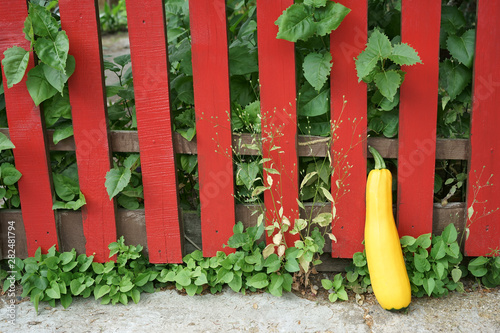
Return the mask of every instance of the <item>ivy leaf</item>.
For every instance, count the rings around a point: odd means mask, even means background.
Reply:
[[[346,15],[350,13],[351,9],[348,8],[341,4],[332,1],[328,1],[325,7],[315,11],[315,15],[318,15],[317,19],[318,19],[316,27],[318,35],[323,36],[332,32],[332,31],[337,29],[344,19]]]
[[[329,103],[328,101],[330,89],[325,89],[319,93],[313,89],[313,88],[309,83],[305,83],[301,88],[299,92],[298,108],[298,112],[299,116],[305,116],[312,117],[325,114],[329,111]]]
[[[387,70],[389,71],[384,71],[377,74],[374,79],[375,83],[379,90],[382,95],[392,102],[396,94],[401,83],[401,76],[397,71],[393,70]]]
[[[327,80],[331,70],[332,64],[332,57],[329,52],[319,53],[312,52],[307,55],[304,59],[303,68],[304,76],[309,83],[319,92]]]
[[[0,151],[8,149],[13,149],[15,148],[14,144],[11,141],[5,134],[1,133],[0,134]]]
[[[464,32],[461,37],[454,35],[450,35],[447,40],[447,47],[451,55],[467,67],[471,68],[473,64],[473,60],[475,49],[475,29],[471,29]]]
[[[57,70],[59,70],[66,74],[66,63],[68,55],[69,47],[69,40],[67,36],[65,31],[59,31],[56,36],[54,40],[52,40],[45,38],[40,38],[35,42],[34,47],[38,57],[43,62]]]
[[[74,56],[68,55],[66,66],[66,73],[56,69],[43,63],[41,65],[43,69],[46,78],[48,82],[62,94],[63,94],[65,84],[70,76],[72,75],[75,69],[75,61]]]
[[[388,58],[398,65],[413,65],[417,63],[422,63],[417,51],[407,44],[401,43],[402,44],[397,44],[393,46],[392,54]]]
[[[26,83],[28,91],[34,102],[37,107],[41,102],[46,100],[55,95],[57,91],[47,80],[43,71],[43,68],[39,65],[31,69],[28,73],[28,77]]]
[[[17,46],[12,47],[7,49],[4,53],[5,58],[1,61],[4,68],[4,72],[7,80],[7,85],[9,89],[14,85],[20,82],[23,78],[25,74],[28,65],[29,57],[29,52],[22,48]]]
[[[439,75],[440,84],[441,88],[448,92],[451,101],[453,100],[468,86],[472,79],[472,72],[468,68],[461,64],[454,65],[448,58],[442,63],[440,64]]]
[[[54,41],[59,31],[58,23],[48,10],[44,7],[39,5],[30,3],[29,10],[29,17],[31,18],[34,34],[41,37],[47,37]]]
[[[105,186],[107,190],[110,200],[123,190],[127,186],[130,181],[131,175],[131,170],[127,168],[120,167],[118,168],[114,168],[107,172],[106,177]]]
[[[275,23],[279,28],[277,38],[295,42],[300,39],[305,40],[314,35],[316,31],[316,24],[313,20],[312,14],[307,12],[303,4],[293,4],[285,10]]]

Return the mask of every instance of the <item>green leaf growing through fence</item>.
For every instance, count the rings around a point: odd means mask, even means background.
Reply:
[[[14,184],[20,179],[22,175],[12,164],[8,163],[2,163],[0,167],[0,173],[3,184],[8,186]]]
[[[0,151],[10,149],[14,149],[15,147],[13,143],[11,141],[5,134],[1,133],[0,134]]]
[[[319,92],[326,82],[331,70],[332,64],[332,57],[329,52],[319,53],[312,52],[307,55],[304,59],[303,67],[304,75],[306,79],[317,92]]]
[[[421,59],[415,49],[406,44],[403,43],[394,45],[391,55],[388,58],[398,65],[413,65],[417,63],[421,63]]]
[[[23,78],[25,74],[28,65],[29,57],[29,52],[22,48],[17,46],[12,47],[7,49],[4,53],[4,58],[2,61],[3,66],[8,88],[10,88],[14,85],[20,82]]]
[[[123,190],[127,186],[130,181],[131,175],[131,170],[128,168],[118,167],[120,168],[114,168],[107,172],[105,184],[110,200]]]
[[[59,31],[59,28],[56,20],[46,8],[37,4],[30,3],[29,10],[29,14],[34,32],[34,34],[43,37],[47,37],[51,40],[55,40],[56,37]]]
[[[390,101],[394,101],[393,100],[401,83],[401,76],[397,71],[393,70],[389,70],[387,71],[378,73],[374,79],[375,83],[381,94],[385,97]]]
[[[440,82],[440,86],[448,93],[451,101],[455,99],[468,85],[472,79],[472,72],[467,67],[462,64],[455,64],[448,59],[440,64],[439,75]]]
[[[35,50],[40,60],[46,64],[66,74],[66,63],[68,55],[69,47],[69,40],[67,36],[65,31],[59,31],[56,36],[54,40],[52,40],[45,38],[41,38],[37,39],[34,45]]]
[[[312,13],[308,12],[303,4],[293,4],[285,10],[275,23],[279,26],[279,30],[277,36],[278,39],[284,39],[295,43],[298,39],[305,40],[314,35],[316,28]]]
[[[50,84],[46,78],[42,66],[36,66],[28,72],[28,78],[26,82],[27,87],[28,91],[34,102],[36,106],[53,96],[57,93],[57,89],[56,89]]]
[[[454,35],[450,35],[447,40],[447,47],[451,55],[467,67],[470,68],[472,67],[475,48],[475,29],[471,29],[464,32],[461,37]]]
[[[328,1],[324,7],[316,9],[315,14],[314,14],[317,19],[317,25],[316,23],[317,34],[321,36],[325,36],[338,28],[344,19],[351,10],[343,5],[332,1]]]

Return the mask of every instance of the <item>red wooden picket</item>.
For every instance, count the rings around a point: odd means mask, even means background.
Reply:
[[[363,250],[362,242],[364,238],[366,170],[366,145],[367,109],[366,84],[358,81],[354,60],[365,47],[367,39],[367,1],[344,0],[338,2],[351,9],[351,10],[337,30],[331,33],[331,52],[333,60],[331,83],[331,104],[332,110],[331,117],[339,126],[335,133],[335,141],[332,147],[332,155],[336,169],[332,177],[332,193],[335,199],[337,192],[339,200],[336,204],[336,213],[339,218],[333,225],[332,232],[339,242],[332,242],[332,257],[350,258],[356,252]],[[343,183],[345,187],[337,188],[336,183],[344,177],[345,171],[350,174]],[[344,160],[343,155],[348,155]],[[348,165],[352,166],[349,170]]]
[[[500,2],[479,0],[478,4],[474,77],[474,92],[471,131],[471,154],[469,168],[467,203],[467,207],[473,207],[474,212],[467,224],[470,234],[465,244],[465,251],[467,256],[478,256],[490,254],[492,250],[500,248],[500,210],[488,215],[488,213],[497,209],[500,205],[500,143],[498,139],[498,124],[500,124],[500,114],[497,109],[500,104],[500,93],[499,86],[500,68],[498,64],[500,60],[500,28],[497,21],[500,16]],[[478,190],[478,186],[486,186],[488,181],[494,185],[484,187]]]
[[[230,112],[229,77],[225,1],[221,0],[208,1],[204,0],[190,0],[190,22],[192,37],[192,59],[198,155],[198,168],[200,191],[201,217],[203,252],[205,256],[214,256],[218,250],[230,251],[230,249],[222,247],[233,233],[233,228],[235,221],[233,172],[231,142],[232,138]]]
[[[127,13],[131,51],[139,142],[141,150],[141,164],[144,193],[146,228],[148,241],[149,261],[153,263],[182,262],[181,236],[179,222],[179,214],[175,164],[172,140],[172,133],[168,87],[169,86],[165,21],[163,0],[126,0]]]
[[[69,53],[75,57],[76,66],[75,71],[68,83],[73,123],[80,188],[86,199],[86,204],[82,208],[84,234],[86,238],[86,252],[89,256],[95,252],[95,260],[102,262],[108,260],[109,252],[108,245],[116,240],[115,211],[114,201],[110,200],[105,187],[105,177],[111,166],[104,87],[100,37],[98,29],[97,1],[59,0],[62,28],[67,32],[70,42],[70,49]]]
[[[262,123],[263,157],[272,159],[263,166],[267,168],[273,168],[280,172],[280,175],[264,172],[264,182],[268,186],[267,177],[271,175],[272,181],[271,191],[266,191],[264,197],[267,214],[266,219],[268,224],[274,221],[280,221],[279,210],[283,206],[283,215],[289,219],[292,225],[299,216],[297,200],[298,196],[297,143],[295,62],[294,43],[276,38],[279,29],[274,23],[286,8],[293,4],[294,0],[257,0],[257,16],[258,50]],[[288,246],[293,246],[295,240],[299,239],[299,235],[286,234],[285,239]],[[272,146],[281,148],[271,151]]]
[[[8,89],[6,77],[2,74],[10,138],[16,148],[14,150],[15,166],[23,174],[18,183],[22,209],[23,220],[26,232],[28,255],[33,256],[38,247],[42,247],[42,251],[47,251],[51,246],[58,243],[55,218],[52,208],[53,203],[52,198],[50,167],[47,157],[47,147],[39,107],[35,106],[26,86],[26,74],[21,82]],[[0,12],[4,13],[0,22],[0,59],[4,58],[3,52],[8,48],[16,45],[29,51],[30,43],[26,39],[23,31],[25,19],[27,15],[26,0],[0,1]],[[33,54],[31,52],[27,72],[34,66]]]
[[[402,0],[402,42],[407,43],[416,49],[423,63],[403,68],[407,73],[400,91],[399,132],[398,177],[398,227],[400,236],[407,235],[416,236],[432,232],[434,182],[438,89],[439,59],[439,42],[441,10],[441,2],[433,0],[418,1]]]

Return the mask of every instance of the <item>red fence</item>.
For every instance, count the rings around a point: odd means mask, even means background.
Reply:
[[[399,140],[382,139],[369,141],[386,157],[397,157],[399,162],[397,212],[400,235],[417,235],[432,232],[436,211],[433,205],[435,159],[470,159],[468,194],[468,203],[459,207],[463,228],[465,208],[472,204],[474,186],[481,169],[495,183],[500,174],[500,143],[496,129],[500,123],[498,79],[500,75],[500,29],[496,21],[500,14],[500,2],[478,0],[472,129],[471,141],[436,140],[437,103],[439,64],[440,0],[402,0],[402,40],[417,49],[423,63],[406,69],[407,75],[401,88]],[[144,216],[150,262],[178,262],[182,259],[180,218],[174,160],[175,147],[171,124],[168,92],[167,40],[162,0],[127,0],[128,20],[136,103],[139,147],[141,157],[145,203]],[[229,116],[230,100],[225,0],[190,0],[190,16],[192,36],[192,54],[197,133],[195,149],[198,153],[203,249],[206,256],[214,256],[232,234],[237,208],[234,203],[233,167],[230,160],[221,158],[217,151],[231,151],[233,140]],[[110,169],[113,133],[107,129],[107,123],[102,55],[95,0],[59,0],[61,21],[70,41],[70,53],[76,59],[76,70],[69,83],[80,187],[87,200],[81,215],[87,255],[95,252],[98,261],[107,261],[107,245],[117,239],[117,210],[114,202],[110,201],[104,186],[105,174]],[[257,0],[259,66],[263,136],[278,126],[283,130],[279,145],[285,153],[274,167],[288,176],[278,179],[284,213],[292,221],[299,215],[297,162],[302,138],[297,135],[296,116],[295,60],[293,43],[276,39],[277,27],[273,22],[294,0]],[[62,240],[52,205],[51,171],[46,152],[53,147],[49,144],[39,108],[34,106],[23,82],[9,89],[3,75],[10,137],[14,145],[16,167],[24,176],[18,181],[28,255],[32,255],[39,246],[45,250]],[[332,120],[339,117],[345,98],[348,102],[341,119],[359,119],[355,131],[349,126],[340,127],[334,149],[338,151],[350,149],[352,136],[366,136],[367,122],[366,85],[357,81],[353,58],[364,49],[367,38],[367,1],[341,0],[343,4],[352,9],[338,30],[331,33],[331,52],[333,59],[331,86]],[[362,248],[365,213],[364,203],[367,155],[366,140],[349,151],[347,162],[352,166],[348,192],[336,206],[339,219],[332,230],[339,242],[332,244],[332,256],[346,258]],[[28,47],[22,30],[27,11],[26,0],[13,0],[0,2],[0,23],[0,54],[13,45]],[[465,244],[466,255],[483,255],[500,246],[500,226],[498,215],[491,214],[470,225],[470,235]],[[475,209],[489,211],[500,206],[500,186],[490,186],[480,191]],[[264,157],[273,157],[274,151],[264,145]],[[267,206],[271,204],[269,192],[264,199]],[[0,212],[0,221],[7,219],[5,212]]]

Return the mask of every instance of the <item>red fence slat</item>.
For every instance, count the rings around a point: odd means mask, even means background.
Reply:
[[[399,132],[398,177],[398,227],[400,236],[407,235],[416,236],[432,232],[433,205],[437,114],[439,62],[439,42],[441,10],[441,2],[432,0],[418,1],[402,0],[402,42],[407,43],[417,50],[423,63],[403,68],[407,73],[400,91]]]
[[[111,165],[108,135],[100,36],[98,29],[97,1],[59,0],[62,28],[66,31],[70,41],[70,49],[69,53],[75,57],[76,66],[75,71],[68,83],[74,130],[80,189],[85,196],[87,204],[82,207],[84,234],[86,238],[86,251],[89,256],[95,252],[95,260],[100,262],[108,260],[109,253],[108,245],[116,240],[115,209],[114,201],[110,200],[105,187],[105,176]]]
[[[338,196],[340,200],[336,204],[336,212],[339,218],[333,225],[332,232],[339,242],[332,242],[332,257],[350,258],[356,252],[363,250],[362,242],[364,238],[366,174],[366,142],[361,140],[366,139],[367,115],[366,83],[358,81],[354,60],[365,47],[367,39],[367,1],[345,0],[338,2],[351,9],[339,28],[331,33],[331,52],[333,60],[331,83],[331,94],[332,120],[339,121],[339,126],[335,133],[335,141],[332,147],[332,156],[337,168],[332,177],[332,191],[334,198]],[[346,187],[337,189],[336,182],[344,177],[345,171],[350,174],[342,184]],[[335,161],[340,156],[339,164]],[[344,160],[343,155],[348,155]],[[348,165],[352,166],[349,170]]]
[[[474,214],[472,218],[473,223],[468,222],[470,234],[465,244],[465,253],[470,256],[479,256],[489,254],[492,250],[500,248],[500,210],[490,215],[483,215],[500,208],[500,143],[498,137],[498,127],[500,123],[500,114],[498,108],[500,104],[500,93],[499,86],[500,68],[499,64],[500,58],[500,28],[497,21],[500,16],[500,2],[479,0],[478,4],[475,59],[474,76],[474,92],[471,131],[471,156],[469,166],[468,189],[468,196],[467,208],[473,204]],[[488,179],[493,186],[484,187],[477,191],[477,185],[485,186]]]
[[[58,243],[55,219],[53,209],[50,167],[48,160],[47,147],[39,107],[36,107],[28,92],[26,85],[26,77],[19,83],[8,90],[6,76],[2,75],[5,94],[6,106],[10,137],[16,148],[14,150],[15,166],[23,174],[18,183],[21,202],[23,219],[26,232],[28,255],[33,256],[39,246],[44,252],[53,245]],[[4,58],[3,53],[6,49],[15,45],[28,50],[30,46],[24,35],[23,28],[27,13],[26,0],[0,1],[0,12],[3,13],[0,23],[0,59]],[[27,72],[34,66],[33,54],[31,54]]]
[[[148,241],[149,261],[154,263],[175,262],[182,262],[181,239],[179,223],[179,214],[175,164],[174,157],[168,88],[168,70],[165,19],[162,0],[136,1],[128,0],[126,4],[131,50],[138,132],[141,155],[141,163],[144,197],[146,226]]]
[[[225,0],[219,0],[207,1],[203,0],[190,0],[190,21],[192,37],[192,59],[198,155],[198,167],[200,190],[201,216],[203,252],[205,256],[214,256],[218,250],[230,251],[222,247],[233,233],[232,229],[235,222],[233,172],[231,144],[232,140],[230,117],[230,99]]]
[[[278,215],[279,208],[283,206],[283,216],[288,217],[293,227],[294,220],[299,217],[297,200],[298,196],[297,123],[294,43],[276,38],[279,29],[274,23],[286,8],[293,4],[294,0],[257,0],[258,42],[258,52],[262,123],[263,157],[272,159],[263,165],[267,168],[273,168],[280,172],[280,175],[264,173],[264,178],[266,186],[268,174],[272,177],[273,183],[271,190],[265,192],[264,197],[267,214],[266,219],[268,224],[280,219]],[[295,240],[299,239],[299,235],[286,234],[285,238],[288,246],[293,246]],[[277,146],[281,148],[271,151],[272,146]]]

